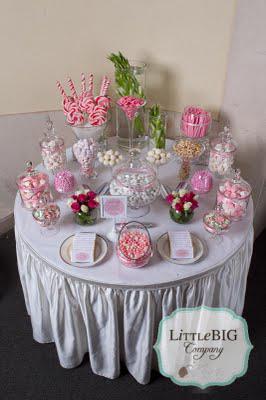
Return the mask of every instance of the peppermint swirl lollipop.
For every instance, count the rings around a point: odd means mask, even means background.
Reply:
[[[84,117],[82,113],[81,113],[77,107],[73,107],[67,114],[67,122],[71,125],[82,125],[84,122]]]
[[[100,126],[106,122],[107,118],[107,113],[105,109],[98,106],[98,109],[94,110],[89,116],[89,123],[94,126]]]

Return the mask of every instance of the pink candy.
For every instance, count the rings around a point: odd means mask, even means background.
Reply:
[[[39,173],[38,175],[31,176],[27,176],[19,178],[18,185],[22,201],[23,201],[24,207],[31,210],[37,207],[45,197],[47,201],[51,201],[51,194],[49,188],[49,180],[47,175],[43,173]]]
[[[191,180],[191,184],[194,191],[198,193],[206,193],[210,191],[212,187],[212,177],[211,173],[207,170],[200,170],[195,172]]]
[[[127,231],[127,230],[121,234],[117,248],[117,253],[122,263],[130,267],[141,267],[147,264],[151,256],[152,251],[150,242],[149,238],[147,234],[136,229],[137,230]]]
[[[181,119],[181,124],[180,128],[184,135],[188,137],[194,137],[200,138],[206,135],[210,125],[211,121],[211,117],[210,113],[199,107],[189,106],[184,109]]]
[[[70,171],[66,170],[62,171],[61,171],[56,174],[54,180],[54,186],[56,191],[60,193],[68,193],[72,191],[73,191],[75,184],[75,180],[74,176]]]
[[[236,221],[242,218],[246,213],[247,208],[250,195],[250,191],[245,183],[234,183],[230,181],[226,181],[224,184],[219,187],[217,194],[217,205],[222,207],[223,212],[233,220]]]
[[[117,103],[123,110],[127,116],[130,120],[134,118],[139,108],[143,106],[145,103],[145,101],[143,99],[134,97],[132,96],[124,96],[119,99]]]

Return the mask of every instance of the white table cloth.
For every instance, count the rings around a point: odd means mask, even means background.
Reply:
[[[94,373],[110,378],[119,376],[121,359],[124,361],[129,371],[140,384],[149,383],[151,367],[156,361],[153,345],[156,338],[159,321],[178,307],[190,307],[202,305],[217,307],[228,307],[241,315],[244,304],[247,277],[253,246],[253,230],[252,226],[253,206],[250,201],[247,215],[243,220],[233,224],[221,243],[210,238],[209,234],[203,229],[202,214],[215,205],[215,187],[210,194],[200,196],[200,207],[196,210],[194,218],[186,227],[201,238],[205,244],[206,252],[204,258],[194,265],[176,265],[163,261],[156,252],[148,266],[138,270],[126,268],[119,263],[111,242],[107,257],[102,264],[86,269],[71,267],[62,261],[59,254],[59,246],[65,238],[78,231],[95,231],[105,236],[112,226],[112,220],[99,221],[95,226],[84,227],[74,224],[73,215],[66,205],[66,199],[58,202],[62,214],[60,231],[56,236],[45,238],[40,234],[40,228],[33,220],[30,212],[22,208],[18,195],[15,204],[15,224],[18,266],[28,314],[31,318],[34,339],[40,343],[55,342],[60,364],[66,368],[73,368],[81,363],[85,353],[89,353],[91,367]],[[157,223],[150,231],[153,242],[165,231],[184,228],[170,220],[168,212],[169,206],[159,197],[152,206],[149,214],[139,220]],[[173,187],[176,182],[177,164],[173,162],[160,168],[160,179]],[[95,188],[110,176],[104,169],[93,184]],[[77,173],[77,162],[69,165]]]

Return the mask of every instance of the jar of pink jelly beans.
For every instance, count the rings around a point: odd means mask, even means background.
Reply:
[[[213,182],[212,181],[212,174],[207,170],[199,170],[194,173],[194,174],[191,179],[191,184],[192,188],[195,192],[200,194],[207,193],[211,190]]]
[[[236,144],[233,140],[228,128],[226,126],[223,132],[220,133],[219,137],[212,140],[210,145],[209,168],[211,172],[215,173],[218,178],[224,177],[230,172],[234,161],[236,150]]]
[[[44,134],[44,138],[40,141],[41,153],[43,161],[43,164],[47,171],[54,173],[62,169],[66,164],[66,151],[64,142],[63,138],[56,136],[55,133],[52,121],[49,120],[47,123],[47,130]]]
[[[28,209],[32,210],[37,207],[44,198],[48,201],[50,201],[52,197],[51,195],[48,175],[43,172],[38,171],[33,169],[31,161],[28,161],[26,170],[22,174],[17,177],[17,183],[22,201],[23,206]]]
[[[251,188],[249,184],[241,178],[240,173],[240,169],[236,170],[233,178],[224,181],[219,185],[217,193],[217,199],[216,204],[231,220],[236,221],[241,220],[246,213],[249,200],[251,193]]]
[[[127,267],[132,268],[140,268],[146,265],[149,261],[153,254],[151,238],[147,229],[144,225],[138,222],[133,221],[124,225],[119,234],[119,237],[117,242],[116,251],[119,259],[121,263]]]

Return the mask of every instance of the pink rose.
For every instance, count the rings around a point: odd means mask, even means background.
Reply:
[[[79,194],[77,199],[79,203],[80,202],[81,203],[86,201],[87,200],[87,196],[84,194]]]
[[[71,205],[72,210],[75,212],[75,213],[80,211],[80,204],[77,202],[73,202]]]

